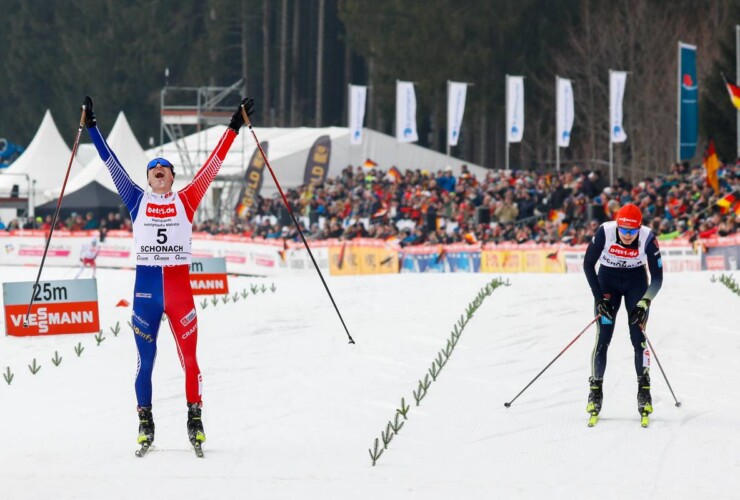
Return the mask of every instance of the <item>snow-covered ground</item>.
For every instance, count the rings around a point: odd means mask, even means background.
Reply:
[[[740,498],[740,299],[706,273],[668,274],[650,313],[649,335],[682,407],[678,409],[655,362],[652,371],[655,412],[648,430],[641,428],[635,402],[636,380],[623,310],[609,354],[602,419],[595,428],[587,428],[586,402],[593,326],[507,410],[502,403],[510,400],[589,323],[592,304],[585,278],[580,275],[509,275],[510,286],[497,288],[468,322],[451,357],[417,408],[412,393],[449,337],[454,324],[492,275],[401,275],[326,279],[356,344],[351,346],[317,276],[278,278],[229,278],[232,292],[263,283],[278,290],[199,310],[199,359],[204,379],[205,460],[195,458],[185,434],[184,378],[168,327],[163,323],[154,378],[155,449],[142,459],[135,457],[137,424],[133,383],[136,366],[135,345],[126,323],[131,310],[114,306],[122,298],[131,299],[133,271],[98,270],[101,323],[106,338],[99,347],[91,334],[34,338],[0,337],[0,371],[9,366],[16,376],[9,386],[0,378],[0,497],[6,499],[200,499],[311,499],[672,498]],[[368,451],[403,399],[412,404],[404,425],[373,468]],[[3,281],[34,281],[36,269],[0,266]],[[74,270],[47,268],[43,279],[70,278]],[[34,376],[27,367],[34,358],[43,368]],[[58,368],[50,362],[56,350],[64,359]],[[115,338],[109,329],[119,321],[123,331]],[[79,358],[73,349],[80,341],[85,349]]]

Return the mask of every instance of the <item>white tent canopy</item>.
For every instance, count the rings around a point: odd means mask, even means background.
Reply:
[[[29,197],[27,175],[33,185],[31,189],[35,194],[36,204],[46,201],[52,197],[51,192],[58,192],[64,181],[71,154],[71,150],[61,135],[49,110],[47,110],[37,132],[25,151],[5,172],[0,174],[0,196],[8,196],[14,184],[19,185],[19,197]],[[82,167],[77,160],[73,158],[70,173],[70,180],[81,171]]]
[[[364,129],[362,145],[349,145],[349,128],[342,127],[302,128],[255,128],[255,134],[261,142],[268,142],[268,159],[282,187],[291,188],[303,184],[304,172],[310,148],[318,137],[328,135],[332,142],[328,177],[338,176],[347,165],[360,166],[369,158],[378,164],[377,169],[385,171],[394,165],[403,172],[407,169],[421,169],[433,173],[450,165],[457,176],[461,170],[461,165],[466,164],[470,172],[481,179],[487,171],[483,167],[413,144],[397,142],[395,138],[370,129]],[[172,142],[145,151],[150,159],[159,156],[167,158],[177,166],[183,162],[181,151],[187,151],[187,156],[195,161],[197,169],[205,161],[223,133],[225,125],[218,125],[185,137],[179,141],[180,149]],[[243,128],[233,145],[220,171],[220,175],[240,175],[244,173],[247,164],[256,147],[253,137],[247,128]],[[262,195],[269,195],[277,191],[270,179],[265,179]]]
[[[109,135],[106,139],[111,149],[124,167],[133,181],[143,188],[147,188],[146,165],[148,159],[132,131],[123,111],[121,111],[114,124]],[[110,174],[102,159],[97,154],[84,169],[68,183],[65,193],[72,193],[95,181],[113,192],[117,191]]]

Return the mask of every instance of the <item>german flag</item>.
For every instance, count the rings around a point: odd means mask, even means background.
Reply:
[[[733,192],[719,199],[716,203],[720,208],[720,212],[723,214],[727,214],[732,210],[737,214],[740,209],[740,199],[737,194],[737,192]]]
[[[447,253],[444,247],[440,246],[438,253],[435,260],[435,264],[440,264],[446,257],[446,253]]]
[[[722,74],[724,81],[730,97],[730,99],[735,108],[740,109],[740,88],[736,85],[723,74]]]
[[[711,186],[717,195],[719,192],[719,188],[718,171],[720,167],[720,163],[715,150],[713,140],[710,140],[704,159],[703,164],[706,171],[707,181],[707,185]]]
[[[347,242],[346,241],[342,243],[342,244],[338,258],[337,266],[340,271],[343,267]]]
[[[554,250],[556,251],[547,254],[546,257],[547,259],[556,261],[558,260],[558,256],[559,250]]]
[[[368,159],[367,158],[363,164],[364,169],[365,168],[370,169],[374,168],[378,166],[378,164],[369,158]]]
[[[391,166],[387,173],[389,177],[394,181],[392,182],[400,182],[402,178],[402,174],[396,166]]]
[[[283,249],[279,251],[278,251],[280,258],[283,263],[286,262],[287,254],[288,247],[286,239],[283,239]]]

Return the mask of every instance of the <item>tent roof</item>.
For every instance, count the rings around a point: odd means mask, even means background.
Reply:
[[[106,140],[112,150],[134,182],[143,188],[147,187],[146,169],[147,157],[134,135],[122,110],[118,116]],[[110,174],[102,159],[97,154],[74,178],[69,181],[66,189],[66,193],[72,193],[82,188],[94,180],[115,194],[117,191]]]
[[[43,191],[58,189],[63,184],[67,167],[71,154],[71,150],[59,132],[50,111],[48,109],[33,139],[23,154],[0,175],[0,194],[10,190],[13,184],[19,184],[21,196],[26,196],[28,192],[28,185],[25,178],[15,175],[5,175],[8,174],[27,174],[35,183],[35,189],[38,199],[43,199]],[[72,160],[70,179],[74,177],[83,168],[76,158]]]
[[[60,213],[63,218],[74,212],[83,214],[87,212],[95,212],[99,217],[109,212],[118,212],[123,203],[117,192],[111,191],[96,181],[92,181],[80,189],[73,192],[66,193],[62,201]],[[41,215],[54,212],[57,204],[57,200],[52,200],[35,208],[36,214]]]
[[[368,157],[378,164],[378,169],[386,171],[395,164],[401,171],[408,169],[419,169],[433,172],[444,169],[448,165],[452,166],[455,174],[460,174],[462,164],[468,165],[469,171],[479,178],[484,177],[488,169],[411,143],[400,143],[393,137],[367,128],[363,129],[363,144],[350,146],[348,128],[342,127],[308,128],[255,128],[255,134],[261,142],[268,142],[268,159],[282,186],[286,188],[302,185],[309,149],[318,137],[328,135],[332,141],[329,170],[329,177],[338,176],[347,165],[361,166]],[[246,165],[256,148],[255,141],[247,128],[240,132],[222,166],[220,175],[242,175],[246,169]],[[205,161],[225,130],[225,125],[218,125],[182,138],[180,143],[196,161],[196,169]],[[150,159],[159,156],[168,157],[177,166],[182,160],[174,141],[158,147],[145,151]],[[271,180],[266,180],[262,189],[262,194],[271,194],[277,190]]]

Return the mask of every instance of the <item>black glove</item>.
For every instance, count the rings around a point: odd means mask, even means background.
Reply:
[[[89,96],[85,96],[84,100],[85,118],[85,124],[88,129],[92,128],[97,126],[96,117],[93,108],[93,101]]]
[[[596,309],[597,313],[611,321],[615,320],[614,319],[614,308],[608,297],[604,296],[596,302]]]
[[[632,326],[632,324],[638,324],[642,325],[646,322],[651,301],[648,299],[641,299],[637,304],[635,308],[630,312],[629,317],[629,322]]]
[[[245,110],[248,117],[251,117],[254,112],[254,99],[250,98],[244,98],[241,102],[235,113],[233,115],[229,127],[238,133],[240,129],[245,123],[244,119],[241,113],[241,109],[243,105]]]

